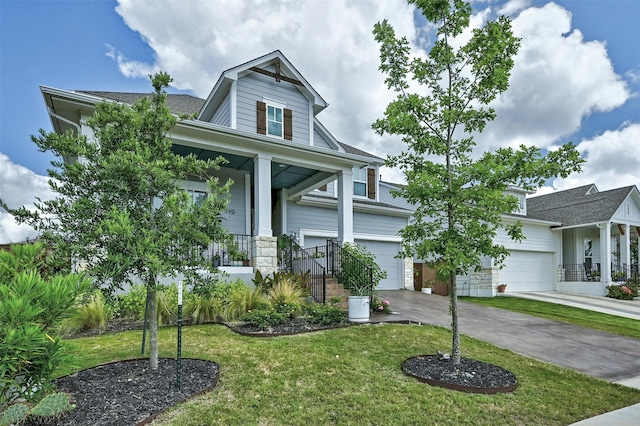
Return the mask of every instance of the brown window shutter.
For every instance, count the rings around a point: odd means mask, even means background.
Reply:
[[[318,190],[323,191],[327,191],[327,186],[326,184],[318,188]]]
[[[369,199],[376,199],[376,184],[375,173],[376,175],[375,169],[369,168],[367,170],[367,195]]]
[[[292,110],[288,109],[284,109],[284,139],[288,140],[292,140]]]
[[[266,134],[266,106],[265,102],[257,101],[257,133],[262,134]]]

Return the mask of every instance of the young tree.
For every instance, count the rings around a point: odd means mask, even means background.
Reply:
[[[530,191],[542,186],[547,179],[557,176],[565,177],[580,168],[583,161],[571,143],[545,155],[536,147],[502,148],[492,152],[476,153],[473,135],[482,132],[488,122],[495,118],[496,113],[488,104],[508,88],[508,81],[520,40],[513,35],[510,20],[503,16],[474,31],[466,45],[457,48],[459,37],[470,24],[471,6],[462,0],[410,0],[437,29],[437,37],[425,58],[411,57],[407,38],[397,38],[391,25],[385,20],[376,24],[373,33],[380,46],[381,58],[380,70],[387,75],[385,82],[398,96],[387,107],[383,117],[372,125],[378,134],[401,135],[408,150],[387,159],[387,165],[401,168],[408,184],[395,193],[416,206],[414,221],[400,232],[403,238],[403,256],[417,256],[439,265],[439,271],[450,280],[450,298],[452,321],[452,358],[454,363],[460,363],[456,275],[463,275],[472,270],[482,270],[482,257],[490,257],[499,268],[509,254],[505,247],[494,242],[497,231],[504,228],[511,239],[520,241],[524,238],[520,222],[512,225],[502,222],[502,215],[518,208],[517,198],[504,194],[509,185],[516,185]],[[417,92],[409,91],[417,86]]]
[[[150,364],[152,369],[158,369],[156,289],[161,276],[176,276],[179,272],[193,280],[199,279],[197,268],[208,267],[196,248],[226,235],[221,225],[220,212],[227,207],[229,182],[223,185],[209,175],[225,160],[204,161],[192,156],[183,157],[173,153],[168,133],[179,121],[168,109],[164,90],[172,80],[166,73],[150,76],[154,91],[153,95],[130,105],[106,101],[98,104],[94,113],[86,122],[95,137],[89,138],[69,132],[64,134],[48,133],[42,130],[32,139],[42,151],[51,151],[60,160],[52,162],[50,186],[60,196],[52,200],[38,203],[35,213],[22,208],[14,211],[19,221],[31,224],[58,251],[69,253],[103,287],[112,290],[140,278],[147,287],[150,327]],[[179,181],[189,178],[208,182],[209,196],[201,202],[194,203],[190,195],[180,187]]]

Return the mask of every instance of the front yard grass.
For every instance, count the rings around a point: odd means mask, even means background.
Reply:
[[[187,425],[218,425],[343,424],[347,425],[412,424],[500,425],[527,424],[564,425],[609,411],[640,402],[640,391],[613,384],[566,369],[537,361],[465,336],[462,340],[463,356],[499,365],[516,374],[520,384],[513,394],[482,395],[468,394],[429,386],[401,373],[401,363],[410,356],[449,350],[452,334],[446,328],[418,325],[378,324],[357,326],[298,335],[272,338],[256,338],[241,336],[220,325],[191,326],[183,329],[183,357],[201,358],[218,362],[221,370],[218,386],[212,391],[174,407],[159,417],[154,424]],[[68,341],[78,354],[81,367],[86,368],[111,361],[140,357],[141,332],[132,331]],[[159,345],[162,357],[176,357],[176,328],[162,328],[159,334]]]
[[[515,297],[496,297],[490,298],[468,297],[461,297],[460,300],[508,310],[580,326],[587,327],[611,333],[640,339],[640,321],[633,319],[616,316],[569,306],[534,300]]]

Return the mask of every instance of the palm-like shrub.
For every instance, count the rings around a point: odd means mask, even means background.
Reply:
[[[260,286],[252,290],[245,286],[236,289],[232,292],[230,300],[224,311],[223,319],[227,321],[235,320],[245,313],[250,311],[264,308],[269,305]]]
[[[77,304],[71,316],[64,321],[62,327],[64,334],[72,334],[84,330],[91,330],[103,328],[107,322],[113,318],[114,314],[114,309],[106,303],[105,298],[101,291],[95,291],[90,294],[81,298]]]

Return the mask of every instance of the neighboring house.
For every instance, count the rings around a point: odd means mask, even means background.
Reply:
[[[504,216],[503,220],[510,222],[521,221],[526,239],[519,243],[513,241],[503,232],[498,233],[497,240],[511,251],[503,269],[496,269],[487,258],[484,271],[459,278],[462,294],[474,296],[493,296],[498,284],[505,283],[509,292],[530,291],[560,291],[604,296],[606,286],[618,281],[625,280],[638,274],[638,236],[640,229],[640,193],[635,185],[601,192],[592,184],[572,189],[527,198],[527,192],[512,187],[508,192],[520,199],[520,209],[513,214]]]
[[[329,105],[278,50],[223,72],[206,100],[187,95],[168,94],[168,106],[174,113],[195,114],[195,118],[180,121],[171,132],[174,153],[193,154],[202,159],[224,156],[228,162],[216,175],[222,180],[233,179],[230,203],[225,213],[225,226],[236,237],[240,250],[248,254],[250,268],[231,258],[228,248],[213,243],[203,249],[227,272],[252,272],[257,269],[269,274],[278,268],[276,242],[279,234],[295,235],[303,247],[324,245],[327,239],[365,244],[388,274],[378,289],[413,288],[412,260],[396,258],[401,242],[398,231],[407,224],[412,211],[392,201],[388,193],[391,186],[380,181],[379,169],[385,160],[338,141],[316,117]],[[92,138],[91,129],[86,126],[86,118],[92,114],[97,103],[103,100],[131,103],[149,94],[65,90],[41,87],[55,132],[61,133],[71,129]],[[206,186],[203,182],[187,181],[182,185],[193,194],[195,200],[205,195]]]

